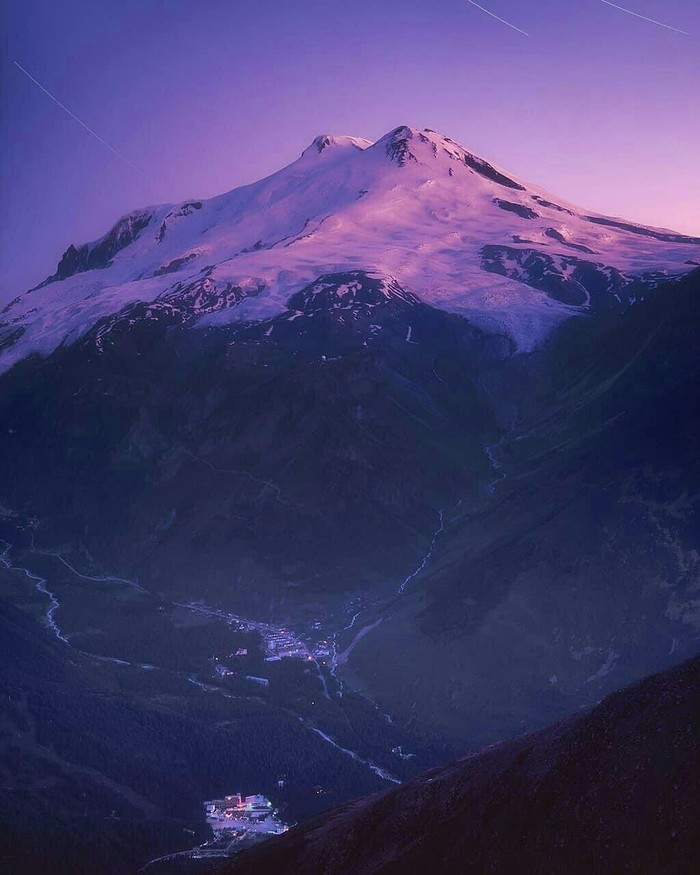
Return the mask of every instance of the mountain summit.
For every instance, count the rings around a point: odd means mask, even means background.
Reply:
[[[288,298],[321,275],[360,269],[392,279],[430,305],[466,316],[488,330],[509,335],[521,350],[531,349],[560,321],[576,313],[631,304],[662,279],[685,273],[700,260],[700,240],[587,213],[518,180],[435,131],[400,126],[375,142],[355,137],[322,135],[316,138],[295,162],[269,177],[206,201],[194,200],[142,209],[122,217],[107,234],[93,242],[67,248],[54,274],[34,290],[14,300],[0,315],[0,367],[6,369],[32,352],[48,355],[62,343],[74,341],[106,316],[118,314],[138,303],[178,305],[178,318],[206,324],[269,319],[286,309]]]

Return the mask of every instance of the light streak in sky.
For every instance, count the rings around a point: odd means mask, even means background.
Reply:
[[[505,25],[521,34],[529,37],[529,33],[522,30],[516,26],[487,9],[472,0],[468,0],[466,1],[488,15],[494,18]]]
[[[79,118],[61,102],[39,82],[23,67],[15,60],[14,65],[26,76],[58,106],[100,143],[113,153],[114,155],[149,182],[151,181],[147,175],[137,167],[115,148],[107,142]]]
[[[658,26],[681,34],[688,35],[688,32],[645,16],[606,0],[601,0],[601,2],[618,10]]]

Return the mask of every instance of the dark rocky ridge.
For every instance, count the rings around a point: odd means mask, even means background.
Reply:
[[[600,225],[616,228],[631,233],[649,237],[665,242],[686,243],[700,245],[700,238],[691,236],[661,231],[620,221],[602,217],[587,216],[588,221]]]
[[[114,256],[134,241],[153,219],[153,213],[147,209],[124,215],[110,230],[107,234],[94,244],[84,244],[76,248],[72,243],[63,255],[54,274],[48,277],[39,287],[89,270],[106,268],[110,265]]]
[[[647,294],[669,279],[666,274],[652,272],[636,276],[627,275],[613,267],[587,260],[574,255],[551,253],[532,248],[524,248],[489,244],[481,248],[482,268],[486,271],[515,279],[546,293],[553,299],[572,306],[585,306],[594,311],[612,309],[620,310],[643,299]],[[548,229],[547,235],[568,248],[590,254],[588,247],[570,243],[556,229]],[[528,241],[519,238],[516,242],[523,243]]]
[[[394,790],[335,809],[240,856],[219,871],[233,875],[266,875],[271,872],[299,875],[421,875],[434,871],[443,875],[539,873],[573,873],[607,875],[626,873],[670,873],[688,875],[695,871],[700,847],[700,656],[609,697],[590,712],[427,773]]]
[[[523,205],[514,203],[496,198],[494,202],[503,210],[514,213],[522,218],[530,220],[531,219],[538,218],[538,214],[533,210]]]
[[[411,141],[417,136],[425,143],[431,145],[435,155],[438,148],[426,134],[435,133],[429,129],[424,129],[424,132],[417,131],[407,126],[399,126],[379,141],[384,144],[386,155],[393,161],[402,166],[411,161],[417,162],[419,160],[411,149]],[[470,170],[504,187],[525,192],[524,187],[509,177],[497,170],[485,160],[464,150],[450,139],[446,137],[446,141],[454,145],[454,151],[444,150],[450,159],[462,162]]]

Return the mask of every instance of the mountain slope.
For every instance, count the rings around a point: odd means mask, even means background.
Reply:
[[[219,599],[236,611],[244,605],[265,616],[307,604],[309,611],[371,586],[387,587],[421,551],[441,505],[475,490],[490,475],[482,437],[498,430],[476,379],[479,369],[495,367],[512,353],[512,343],[503,336],[483,333],[464,319],[428,306],[398,287],[356,272],[323,278],[290,299],[289,308],[270,321],[191,331],[161,310],[118,327],[105,320],[79,342],[56,351],[48,360],[29,358],[0,378],[0,447],[7,464],[0,486],[3,503],[45,521],[39,539],[84,547],[101,563],[158,590],[192,598]],[[104,342],[104,326],[110,327],[110,343]]]
[[[637,299],[661,278],[685,272],[700,260],[700,240],[593,215],[555,201],[539,189],[521,183],[438,133],[399,127],[375,143],[350,137],[318,137],[297,161],[268,178],[209,200],[144,208],[121,218],[105,236],[92,243],[69,247],[54,274],[34,290],[10,303],[0,317],[0,367],[6,368],[34,351],[44,355],[84,334],[102,318],[139,303],[175,308],[178,320],[213,323],[269,318],[284,310],[288,297],[321,275],[357,269],[396,279],[408,292],[419,295],[426,303],[479,320],[485,326],[507,331],[523,349],[533,348],[559,321],[578,311],[616,306]]]
[[[181,800],[168,809],[167,796],[176,794],[179,782],[172,780],[176,760],[183,764],[184,739],[200,737],[201,729],[191,720],[124,692],[110,670],[53,641],[37,623],[4,602],[0,602],[2,668],[0,680],[3,702],[0,735],[0,820],[2,827],[0,854],[5,872],[37,872],[50,864],[52,873],[129,873],[155,855],[176,847],[187,847],[190,830],[206,833],[193,805],[187,810],[193,789],[190,777],[180,782]],[[159,750],[159,735],[167,734],[180,757]]]
[[[272,871],[300,875],[417,875],[428,872],[453,873],[620,873],[625,872],[686,873],[695,872],[700,836],[700,656],[682,665],[611,696],[590,712],[439,768],[384,794],[360,800],[330,812],[239,857],[220,871],[237,875],[261,875]]]
[[[696,340],[700,325],[700,273],[696,273],[621,315],[609,314],[562,328],[539,354],[515,365],[493,391],[513,424],[488,451],[494,466],[491,494],[476,502],[467,497],[442,534],[431,563],[398,601],[385,609],[382,622],[355,646],[342,672],[402,719],[431,723],[436,733],[450,732],[473,749],[591,703],[614,688],[695,653],[700,637],[698,544],[700,540],[699,354]]]

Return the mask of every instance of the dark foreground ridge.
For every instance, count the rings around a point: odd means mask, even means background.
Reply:
[[[243,855],[220,871],[232,875],[264,875],[271,872],[301,875],[410,875],[414,873],[598,873],[689,873],[696,870],[700,839],[700,656],[612,695],[593,710],[429,772],[396,789],[337,808]]]

